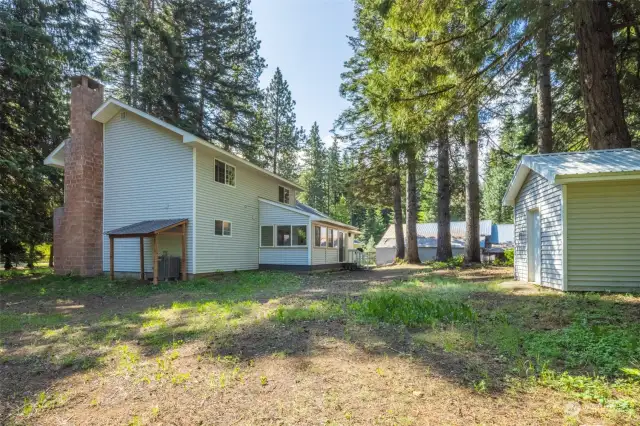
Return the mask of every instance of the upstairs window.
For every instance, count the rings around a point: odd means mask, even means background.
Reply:
[[[290,189],[282,186],[279,186],[279,202],[287,204],[291,203],[290,202]]]
[[[214,178],[216,182],[224,184],[231,186],[235,186],[235,167],[222,161],[215,159]]]
[[[231,222],[222,220],[215,220],[214,233],[215,235],[220,236],[231,236]]]

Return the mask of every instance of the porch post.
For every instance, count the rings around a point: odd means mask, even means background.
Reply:
[[[182,227],[181,244],[182,242],[182,250],[181,273],[181,279],[186,282],[187,276],[187,271],[186,267],[187,261],[186,238],[186,224],[183,224]]]
[[[110,255],[109,253],[110,259],[110,280],[113,281],[114,279],[114,238],[111,234],[109,237],[110,251]]]
[[[153,237],[153,284],[156,285],[158,284],[158,271],[159,267],[158,262],[158,247],[157,234],[154,234]]]
[[[144,266],[144,237],[141,236],[140,239],[140,249],[139,247],[140,253],[140,281],[144,281],[145,277]]]

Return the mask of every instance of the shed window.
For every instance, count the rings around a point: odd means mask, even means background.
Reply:
[[[261,229],[261,246],[266,247],[273,247],[274,243],[274,229],[272,225],[267,225],[269,226],[262,226]]]
[[[331,247],[330,248],[334,247],[334,232],[336,232],[332,229],[328,229],[327,240],[327,247]]]
[[[218,236],[231,236],[231,222],[222,220],[215,220],[214,228],[214,234]]]
[[[321,247],[326,247],[327,245],[327,228],[325,227],[321,227],[321,231],[320,244]]]
[[[289,204],[290,200],[290,189],[282,186],[279,186],[279,202],[287,204]]]
[[[320,247],[321,245],[321,227],[317,226],[314,226],[314,246],[316,247]]]
[[[216,182],[224,184],[231,186],[235,186],[235,167],[222,161],[215,159],[214,178]]]

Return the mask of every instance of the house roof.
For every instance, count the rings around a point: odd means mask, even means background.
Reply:
[[[296,205],[292,206],[269,200],[260,197],[258,201],[268,204],[306,216],[310,218],[311,221],[322,222],[328,225],[333,225],[337,227],[343,228],[355,233],[359,233],[358,228],[332,219],[323,213],[307,205],[296,201]]]
[[[182,143],[189,144],[211,150],[217,154],[232,158],[233,160],[243,164],[265,175],[272,177],[284,184],[299,191],[305,190],[301,186],[250,162],[193,134],[181,129],[147,113],[114,98],[108,98],[92,115],[93,119],[102,123],[106,123],[122,110],[128,111],[172,132],[182,137]],[[45,159],[45,164],[51,165],[59,167],[64,167],[64,151],[60,152],[64,146],[64,141]],[[48,163],[49,157],[52,157]],[[56,162],[53,161],[55,156]]]
[[[418,242],[418,247],[437,247],[438,224],[435,222],[433,223],[420,223],[416,225]],[[452,247],[464,247],[464,241],[466,230],[466,222],[460,221],[450,223],[450,227],[452,240]],[[386,248],[395,247],[395,225],[391,224],[376,246],[376,248]],[[484,241],[484,237],[492,235],[492,220],[480,220],[480,239]],[[403,229],[406,238],[406,224],[403,224]]]
[[[158,220],[148,220],[139,222],[112,230],[105,233],[108,235],[115,236],[125,236],[123,235],[131,236],[155,234],[188,222],[188,219],[160,219]]]
[[[296,201],[296,205],[295,206],[296,208],[308,213],[318,216],[331,219],[330,218],[330,217],[316,209],[312,208],[312,207],[298,201]]]
[[[65,138],[44,160],[44,164],[60,168],[64,168],[64,148],[69,139],[70,138]]]
[[[594,181],[625,178],[630,174],[640,178],[640,150],[630,148],[626,149],[599,150],[591,151],[557,153],[549,154],[529,155],[523,156],[515,171],[512,179],[503,200],[503,205],[514,205],[516,197],[525,181],[530,170],[534,171],[553,184],[561,184],[575,182]]]

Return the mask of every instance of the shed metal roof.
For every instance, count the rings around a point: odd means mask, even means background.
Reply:
[[[418,241],[418,247],[437,247],[437,242],[438,229],[437,223],[420,223],[416,225]],[[452,247],[456,248],[460,248],[464,247],[464,240],[466,229],[466,222],[458,221],[450,224],[452,243]],[[391,247],[395,247],[395,225],[391,224],[375,248]],[[485,236],[490,236],[492,233],[492,220],[480,220],[480,238],[482,242]],[[406,223],[403,227],[406,239]]]
[[[106,232],[106,234],[115,236],[122,235],[148,235],[180,224],[189,220],[187,219],[160,219],[158,220],[148,220],[135,223]]]
[[[437,237],[438,233],[438,222],[432,223],[419,223],[416,225],[418,238],[424,238]],[[451,237],[460,237],[464,238],[466,231],[466,222],[462,221],[452,221],[450,224]],[[480,220],[480,236],[486,236],[491,235],[492,221],[490,220]],[[388,228],[382,238],[395,238],[395,225],[391,224]],[[403,229],[406,235],[406,224],[404,224]]]
[[[551,154],[529,155],[523,156],[515,171],[507,191],[503,199],[503,205],[512,205],[530,170],[534,171],[552,183],[563,183],[558,180],[574,177],[587,176],[591,179],[610,174],[640,172],[640,150],[629,148],[627,149],[597,150],[593,151],[556,153]]]

